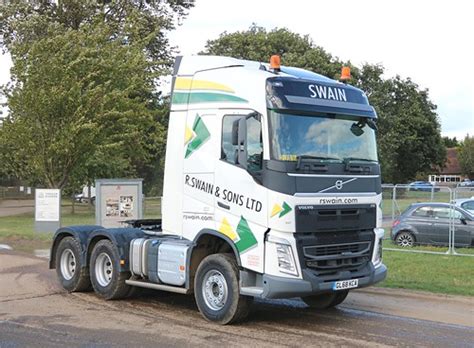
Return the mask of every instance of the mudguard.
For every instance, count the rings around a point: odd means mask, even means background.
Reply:
[[[228,237],[222,233],[218,231],[211,229],[203,229],[195,236],[194,241],[195,246],[202,235],[211,235],[219,238],[223,240],[230,246],[234,253],[238,266],[239,266],[243,265],[241,263],[240,254],[236,247],[234,242]],[[192,249],[190,254],[191,255],[192,253]]]
[[[129,271],[129,253],[130,243],[131,239],[147,236],[141,229],[135,228],[103,228],[102,226],[92,225],[81,225],[79,226],[69,226],[58,229],[53,237],[53,242],[51,250],[49,266],[50,269],[55,268],[55,259],[56,249],[62,239],[66,237],[71,236],[80,242],[81,250],[81,264],[83,268],[88,267],[88,262],[92,248],[91,246],[101,239],[110,239],[114,245],[116,245],[119,253],[120,259],[126,261],[119,266],[121,267],[120,271]]]

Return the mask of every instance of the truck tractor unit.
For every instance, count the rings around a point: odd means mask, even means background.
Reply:
[[[61,228],[55,233],[51,250],[50,268],[55,268],[62,286],[69,292],[93,289],[98,295],[108,300],[127,297],[137,287],[194,295],[199,311],[207,320],[222,324],[235,322],[245,317],[254,298],[271,299],[300,297],[310,307],[322,309],[340,305],[350,290],[371,285],[385,279],[387,270],[382,261],[381,180],[376,145],[376,114],[363,91],[344,83],[302,69],[280,66],[278,56],[273,56],[270,64],[215,56],[185,56],[176,58],[172,81],[171,107],[167,138],[161,219],[129,220],[120,228],[106,228],[99,226],[74,226]],[[351,73],[343,68],[342,80]]]

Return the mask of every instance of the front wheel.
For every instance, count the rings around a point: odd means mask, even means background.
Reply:
[[[239,273],[235,259],[231,256],[226,254],[214,254],[206,257],[200,264],[196,272],[194,288],[196,302],[200,312],[207,320],[218,323],[223,325],[233,323],[243,319],[248,315],[250,298],[245,296],[240,295],[239,282]]]
[[[346,298],[349,292],[347,289],[346,291],[342,291],[323,294],[304,297],[301,299],[310,307],[316,309],[326,309],[334,307],[342,303]]]
[[[129,272],[120,272],[120,260],[117,249],[110,240],[100,240],[95,246],[91,255],[90,265],[91,281],[95,292],[99,295],[107,300],[112,300],[127,297],[131,291],[131,287],[124,282],[131,277]]]

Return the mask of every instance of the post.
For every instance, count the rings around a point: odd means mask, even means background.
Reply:
[[[395,184],[393,188],[392,199],[392,225],[394,220],[395,222],[395,210],[396,194],[396,186]]]
[[[71,214],[73,214],[74,216],[75,212],[75,198],[74,191],[71,196],[72,202],[71,210]]]

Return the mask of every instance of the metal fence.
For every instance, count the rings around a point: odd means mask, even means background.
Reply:
[[[472,216],[456,206],[461,198],[471,198],[474,194],[473,188],[438,186],[425,186],[420,187],[403,184],[383,185],[382,190],[383,227],[386,231],[384,250],[434,254],[474,256],[473,240],[474,236],[474,223]]]
[[[14,199],[17,200],[30,199],[34,197],[34,188],[25,186],[0,186],[0,200]]]

